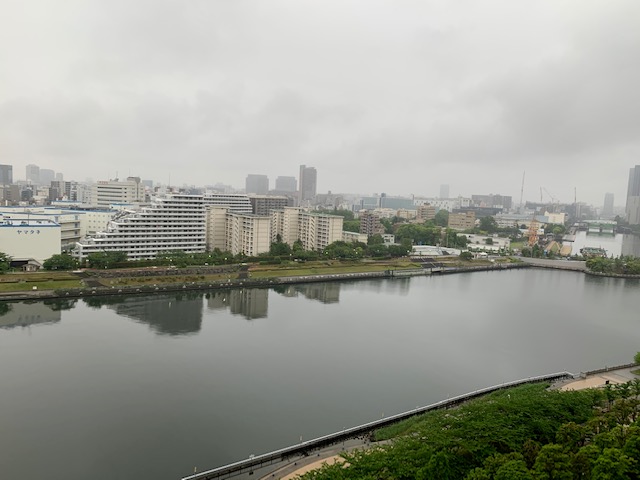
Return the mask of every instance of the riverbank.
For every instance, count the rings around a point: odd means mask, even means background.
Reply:
[[[194,269],[178,272],[174,271],[169,273],[165,270],[145,270],[145,284],[138,283],[128,284],[122,279],[140,278],[127,276],[113,272],[104,272],[94,275],[89,272],[82,272],[84,287],[76,288],[65,288],[44,290],[38,289],[9,292],[0,292],[0,301],[40,300],[62,298],[80,298],[93,296],[151,294],[170,292],[202,290],[213,290],[237,288],[268,288],[280,285],[323,282],[347,281],[373,279],[390,279],[432,275],[477,272],[528,268],[529,265],[522,263],[492,264],[451,266],[441,264],[424,266],[409,264],[404,266],[375,271],[349,271],[341,273],[320,273],[301,275],[261,276],[256,272],[240,267],[228,267],[218,271],[212,278],[206,279],[211,270]],[[179,281],[172,282],[172,277],[180,277]],[[371,264],[368,269],[373,270],[373,267],[381,264]],[[108,286],[104,285],[105,281],[113,284]],[[298,268],[294,273],[301,273]],[[288,272],[283,268],[282,273]],[[367,269],[366,264],[361,267]]]

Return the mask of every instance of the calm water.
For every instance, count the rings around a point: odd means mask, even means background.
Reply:
[[[183,295],[97,299],[61,302],[0,304],[0,421],[0,468],[2,478],[103,479],[175,479],[192,472],[195,466],[203,470],[331,432],[488,385],[534,375],[565,370],[575,372],[629,362],[640,347],[640,283],[634,280],[592,278],[577,273],[534,270],[464,274],[441,277],[304,285],[274,290],[251,289]]]
[[[580,255],[580,249],[586,247],[604,248],[609,256],[617,257],[621,255],[640,257],[640,237],[635,235],[625,234],[608,235],[606,234],[589,234],[585,231],[578,231],[575,240],[572,245],[572,254]]]

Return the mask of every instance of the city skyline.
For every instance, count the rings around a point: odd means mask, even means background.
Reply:
[[[10,3],[0,21],[5,41],[0,49],[0,163],[13,165],[16,179],[28,164],[65,173],[65,179],[105,179],[137,175],[176,185],[227,184],[241,187],[247,174],[269,168],[270,175],[296,176],[298,164],[314,165],[320,173],[316,191],[436,195],[440,184],[451,184],[451,195],[480,190],[520,198],[522,172],[526,171],[524,199],[535,200],[541,186],[561,202],[584,201],[598,206],[606,192],[625,198],[627,171],[640,158],[639,119],[636,112],[640,66],[628,60],[640,55],[639,4],[629,0],[608,4],[590,1],[540,2],[524,5],[504,0],[459,4],[437,1],[391,3],[376,1],[302,3],[282,1],[202,2],[177,3],[166,0],[71,2],[61,5],[35,0],[27,5]]]

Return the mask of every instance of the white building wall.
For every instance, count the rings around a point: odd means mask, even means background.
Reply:
[[[206,230],[207,232],[206,243],[208,251],[212,251],[217,248],[223,251],[228,251],[226,229],[226,219],[228,211],[228,208],[224,207],[207,207],[206,219],[207,225]]]
[[[14,259],[26,260],[33,259],[41,263],[53,255],[61,253],[61,232],[60,225],[47,220],[31,220],[16,218],[0,222],[0,240],[1,250]]]

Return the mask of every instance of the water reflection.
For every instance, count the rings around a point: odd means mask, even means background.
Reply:
[[[120,296],[93,298],[84,298],[85,303],[93,307],[100,307],[105,306],[120,315],[148,324],[156,333],[173,336],[193,334],[198,333],[201,328],[203,311],[202,292],[186,292],[176,294],[158,295],[153,297],[139,296],[124,297]]]
[[[32,325],[60,323],[62,308],[55,302],[28,302],[6,303],[3,302],[0,306],[0,329],[9,329],[19,327],[27,327]]]
[[[314,283],[310,284],[303,284],[282,286],[274,288],[275,291],[283,296],[292,298],[296,297],[300,294],[309,300],[316,300],[322,303],[327,304],[339,303],[340,299],[340,283]]]
[[[587,247],[605,248],[608,257],[617,257],[621,255],[626,255],[640,257],[640,237],[635,235],[627,234],[605,235],[607,234],[588,234],[584,231],[578,231],[575,240],[572,244],[572,255],[579,255],[582,248]],[[571,242],[566,243],[571,244]]]
[[[250,288],[227,290],[213,292],[206,295],[207,301],[207,306],[209,310],[224,310],[229,309],[231,314],[243,316],[247,320],[266,318],[268,314],[268,289]]]

